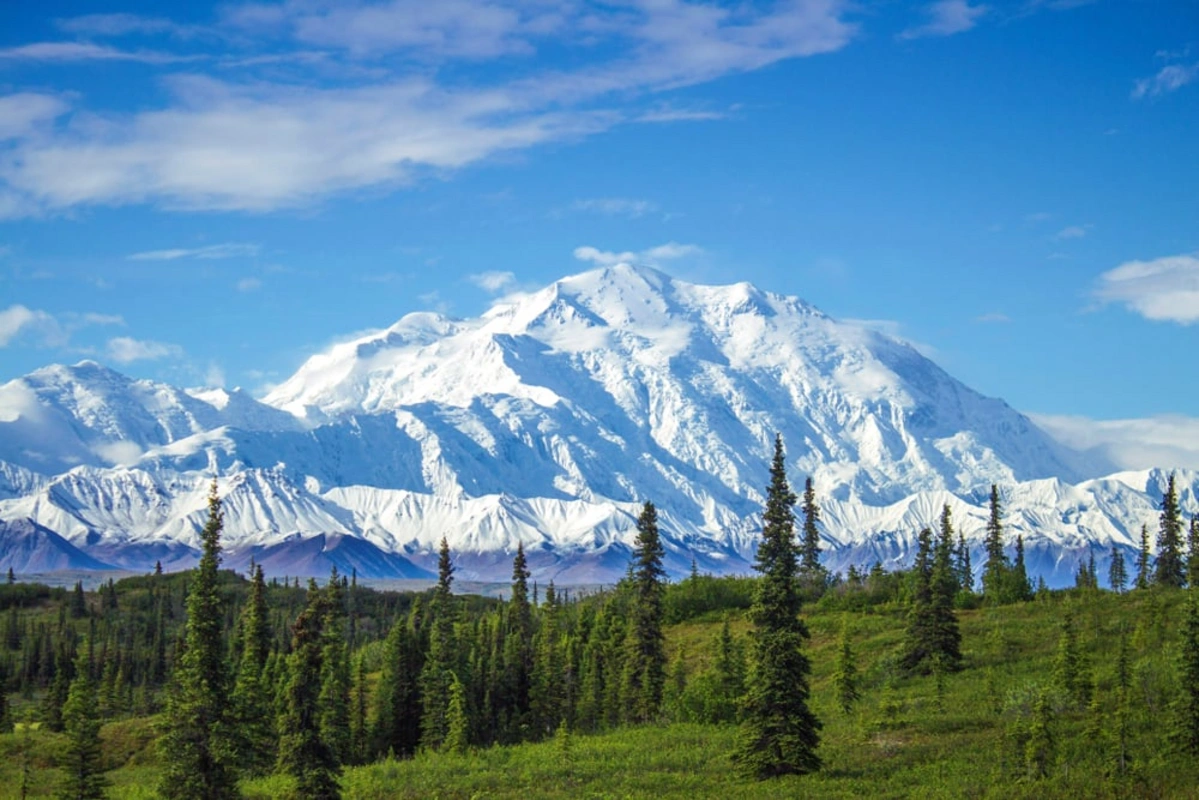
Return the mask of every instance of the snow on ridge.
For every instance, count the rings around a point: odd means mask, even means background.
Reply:
[[[359,536],[388,553],[427,553],[444,534],[456,548],[479,554],[506,552],[520,542],[560,554],[607,553],[629,544],[637,505],[648,498],[658,504],[670,548],[699,551],[732,569],[747,568],[756,534],[752,521],[761,506],[771,439],[783,434],[795,483],[810,474],[825,505],[830,558],[907,558],[911,537],[949,502],[971,538],[991,482],[1007,488],[1012,529],[1065,553],[1087,544],[1124,546],[1150,515],[1161,474],[1117,473],[1060,445],[1004,402],[972,392],[906,343],[826,315],[798,298],[762,291],[747,283],[716,287],[689,283],[648,268],[620,264],[563,278],[538,291],[503,297],[478,319],[459,320],[420,311],[313,356],[260,403],[239,390],[186,390],[129,378],[92,362],[44,369],[0,387],[0,471],[0,519],[28,516],[76,543],[127,546],[167,541],[193,547],[204,516],[207,479],[219,473],[227,499],[230,547],[267,547],[324,534]]]

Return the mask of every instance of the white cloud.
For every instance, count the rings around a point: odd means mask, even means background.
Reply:
[[[180,357],[184,351],[177,345],[147,340],[140,340],[129,337],[114,337],[107,342],[106,351],[109,359],[121,364],[126,364],[141,360],[155,360],[170,357]]]
[[[975,318],[975,322],[986,323],[1007,323],[1011,321],[1009,316],[1000,312],[987,312]]]
[[[1185,254],[1144,261],[1127,262],[1101,275],[1094,296],[1103,303],[1119,303],[1151,320],[1170,321],[1188,325],[1199,321],[1199,254]]]
[[[659,206],[655,203],[647,199],[617,198],[597,198],[577,200],[573,203],[572,208],[579,211],[588,211],[610,216],[622,216],[632,218],[638,218],[657,211]]]
[[[989,7],[985,5],[972,6],[965,0],[941,0],[925,7],[926,22],[907,29],[898,36],[902,39],[914,39],[928,37],[948,36],[970,30],[976,26],[979,19],[989,11]]]
[[[644,265],[655,265],[664,261],[675,260],[698,255],[703,253],[703,249],[695,245],[670,242],[665,244],[637,252],[629,251],[620,252],[600,250],[590,246],[580,246],[572,252],[576,259],[593,263],[602,266],[610,266],[620,263],[626,263]]]
[[[865,319],[847,318],[839,321],[843,323],[879,333],[908,345],[927,358],[933,359],[937,356],[938,352],[934,346],[911,339],[904,334],[902,323],[895,320],[881,319]]]
[[[40,330],[43,334],[53,338],[60,335],[60,327],[53,316],[44,311],[30,309],[21,304],[16,304],[0,311],[0,347],[6,346],[21,333],[36,330]]]
[[[131,466],[137,463],[144,453],[136,443],[129,441],[114,442],[97,444],[92,447],[93,452],[111,464],[117,466]]]
[[[0,142],[24,137],[34,133],[37,128],[50,122],[67,111],[68,105],[59,97],[45,94],[24,92],[0,96]]]
[[[262,281],[255,277],[247,277],[239,280],[236,284],[236,289],[240,292],[252,292],[262,287]]]
[[[165,64],[175,62],[197,60],[192,56],[184,56],[152,51],[127,51],[103,45],[85,42],[63,41],[59,42],[42,42],[0,49],[0,60],[17,60],[51,62],[102,61],[131,61],[152,64]]]
[[[1085,238],[1094,227],[1090,222],[1086,224],[1067,226],[1059,231],[1054,235],[1054,239],[1059,240],[1065,240]]]
[[[1199,75],[1199,62],[1189,65],[1173,64],[1165,66],[1154,75],[1148,78],[1137,80],[1132,91],[1132,99],[1142,99],[1146,97],[1153,97],[1175,91],[1194,81]]]
[[[515,283],[515,274],[509,271],[486,271],[466,276],[469,281],[480,288],[491,293],[498,293],[506,290]]]
[[[126,258],[139,261],[174,260],[185,258],[212,259],[220,259],[256,256],[260,249],[260,245],[247,243],[225,243],[195,248],[180,248],[148,251],[131,254]]]
[[[598,133],[618,124],[637,121],[646,95],[759,69],[779,61],[840,50],[855,36],[857,26],[842,19],[851,4],[846,0],[782,0],[765,8],[749,4],[722,6],[675,0],[594,5],[508,0],[463,0],[336,3],[326,0],[293,0],[281,3],[241,5],[225,11],[227,23],[238,26],[237,39],[270,44],[272,53],[295,54],[316,45],[338,49],[340,66],[355,71],[355,81],[324,81],[321,64],[296,63],[299,73],[288,80],[224,81],[200,73],[165,78],[168,100],[159,108],[128,113],[73,110],[48,129],[22,139],[0,163],[0,216],[50,214],[79,205],[153,203],[171,208],[259,211],[306,205],[334,193],[403,186],[427,174],[456,170],[499,154]],[[507,58],[535,52],[541,43],[556,47],[577,45],[579,57],[569,69],[524,68],[514,80],[508,70],[474,70],[473,82],[439,83],[437,70],[420,67],[421,62]],[[8,57],[154,59],[163,54],[133,53],[86,42],[34,44],[12,49]],[[140,20],[106,16],[75,24],[116,33],[162,26]],[[389,68],[417,63],[401,77]]]
[[[61,30],[83,36],[93,36],[116,37],[138,34],[149,35],[167,33],[181,36],[198,31],[198,29],[176,23],[168,19],[159,17],[147,17],[129,13],[98,13],[56,20],[55,24]]]
[[[226,381],[226,377],[223,368],[215,362],[210,362],[206,371],[204,380],[207,387],[211,387],[224,388]]]
[[[1164,415],[1141,419],[1097,420],[1076,416],[1029,414],[1030,419],[1057,440],[1074,449],[1101,455],[1118,469],[1135,470],[1154,468],[1178,468],[1199,469],[1199,418],[1176,415]]]

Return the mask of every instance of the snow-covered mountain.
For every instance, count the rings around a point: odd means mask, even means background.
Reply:
[[[225,539],[232,561],[259,552],[278,573],[325,570],[313,549],[382,574],[414,575],[431,565],[437,541],[448,536],[464,578],[505,579],[516,543],[523,541],[540,576],[580,582],[610,579],[624,572],[637,507],[648,498],[658,506],[671,570],[683,572],[694,555],[704,569],[744,571],[752,556],[773,434],[784,435],[792,478],[812,475],[823,505],[829,565],[906,562],[917,530],[949,503],[968,537],[981,538],[986,493],[993,482],[1003,487],[1012,535],[1024,533],[1033,572],[1061,584],[1093,546],[1101,561],[1112,545],[1131,547],[1143,523],[1155,529],[1163,472],[1120,474],[1055,442],[1018,411],[964,387],[909,345],[861,326],[837,321],[796,298],[763,292],[747,284],[702,287],[644,268],[620,265],[559,280],[542,290],[503,298],[477,320],[411,313],[393,326],[317,354],[260,402],[240,391],[188,390],[128,378],[92,362],[49,367],[0,387],[0,520],[30,519],[105,563],[129,567],[185,563],[195,555],[207,482],[218,473],[228,512]],[[1197,475],[1181,472],[1185,507],[1194,512]]]

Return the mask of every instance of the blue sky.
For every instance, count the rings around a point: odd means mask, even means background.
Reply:
[[[637,0],[606,3],[482,0],[244,3],[73,3],[48,1],[0,6],[0,381],[52,362],[95,358],[130,374],[190,385],[215,382],[262,391],[331,341],[429,307],[474,316],[504,289],[544,284],[625,251],[687,279],[718,283],[742,280],[804,298],[838,317],[866,320],[919,344],[957,378],[1022,410],[1056,416],[1064,436],[1096,435],[1087,420],[1138,420],[1165,440],[1194,435],[1199,382],[1190,366],[1199,317],[1199,9],[1194,3],[1045,0],[846,3],[831,0],[731,3]]]

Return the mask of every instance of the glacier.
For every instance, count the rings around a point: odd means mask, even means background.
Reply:
[[[524,544],[537,579],[574,583],[610,582],[625,573],[639,504],[651,499],[658,508],[670,574],[684,574],[694,559],[701,570],[719,573],[750,571],[773,436],[783,435],[793,482],[811,475],[823,510],[821,531],[828,567],[908,564],[919,527],[933,524],[947,503],[980,562],[989,485],[1001,487],[1010,542],[1023,535],[1031,574],[1061,586],[1092,553],[1102,568],[1113,546],[1133,552],[1144,524],[1154,537],[1167,468],[1122,473],[1096,453],[1078,453],[1053,439],[1017,410],[962,385],[907,343],[857,324],[836,320],[797,298],[759,290],[748,283],[705,287],[641,266],[618,264],[501,298],[477,319],[458,319],[422,312],[314,355],[261,400],[241,390],[185,389],[128,377],[95,362],[49,366],[0,386],[0,520],[37,526],[104,565],[129,569],[182,568],[195,561],[208,483],[216,476],[227,511],[224,541],[232,567],[256,558],[276,574],[326,574],[330,566],[372,577],[424,577],[434,565],[437,542],[447,537],[462,578],[505,581],[517,543]],[[1199,474],[1177,470],[1184,510],[1195,514]]]

